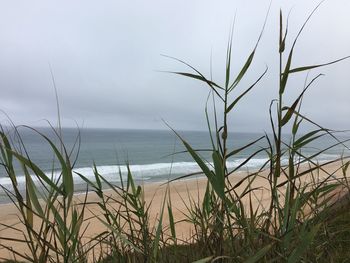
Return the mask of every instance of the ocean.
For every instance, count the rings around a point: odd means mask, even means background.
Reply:
[[[188,153],[183,153],[184,148],[181,142],[171,130],[143,130],[85,129],[63,128],[62,137],[66,147],[71,154],[71,161],[75,160],[74,171],[81,174],[94,181],[93,164],[95,164],[99,173],[112,183],[120,184],[119,169],[122,173],[122,178],[126,179],[127,163],[129,164],[132,173],[137,183],[164,182],[191,173],[199,171],[199,168]],[[20,135],[26,150],[32,161],[50,176],[54,173],[59,174],[59,166],[47,141],[41,136],[32,130],[23,127],[19,129]],[[210,134],[205,131],[179,131],[180,135],[195,149],[210,149]],[[228,138],[228,150],[236,149],[255,140],[265,134],[249,133],[229,133]],[[241,152],[236,156],[228,161],[228,167],[232,169],[240,164],[249,156],[256,151],[267,145],[265,140],[261,140],[255,145]],[[335,143],[334,138],[326,137],[304,150],[304,154],[310,155],[323,148]],[[262,152],[252,158],[242,169],[256,170],[267,161],[266,153]],[[340,156],[344,152],[343,147],[336,147],[324,153],[318,157],[319,161],[331,160]],[[1,166],[0,171],[0,185],[11,190],[11,182]],[[37,129],[54,141],[59,149],[59,141],[52,130],[48,128]],[[73,174],[77,192],[87,188],[84,182],[77,174]],[[23,190],[25,181],[23,174],[19,165],[14,165],[18,175],[17,180],[21,189]],[[0,202],[5,202],[7,199],[2,188],[0,189]],[[202,157],[210,161],[210,154],[203,150]],[[76,141],[80,136],[80,146]],[[19,145],[14,138],[14,145]],[[288,140],[288,135],[283,136]]]

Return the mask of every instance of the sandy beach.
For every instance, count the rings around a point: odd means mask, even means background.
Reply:
[[[186,206],[189,205],[190,199],[200,202],[206,189],[207,180],[202,177],[189,180],[174,181],[170,185],[170,195],[175,221],[180,221],[186,218]],[[150,224],[151,226],[156,222],[163,203],[165,191],[167,184],[153,183],[143,185],[145,203],[151,204],[150,215]],[[5,238],[23,238],[22,233],[15,231],[4,226],[4,225],[22,227],[19,222],[18,211],[13,204],[4,204],[0,206],[1,211],[0,220],[0,237]],[[269,185],[266,172],[262,172],[254,181],[251,187],[256,189],[251,196],[255,208],[262,209],[269,204],[270,196]],[[106,230],[106,228],[97,217],[101,215],[101,209],[95,204],[89,204],[85,217],[90,219],[85,222],[88,226],[85,236],[88,239]],[[183,239],[190,239],[192,230],[190,224],[182,221],[176,224],[176,230],[178,238]],[[12,247],[16,250],[23,252],[27,250],[26,245],[22,243],[16,243],[4,240],[0,240],[0,244]],[[340,163],[328,165],[324,168],[330,173],[334,173],[335,177],[341,177],[341,170],[338,170]],[[245,177],[246,172],[238,172],[230,177],[231,185],[235,184]],[[0,247],[0,258],[14,258],[14,256],[6,249]],[[96,194],[91,192],[88,196],[88,201],[92,203],[99,200]],[[238,194],[242,192],[247,185],[247,181],[239,186],[236,190]],[[84,195],[76,195],[73,201],[77,204],[84,199]],[[164,213],[163,226],[167,226],[169,223],[168,214]],[[343,188],[339,188],[336,198],[344,194]],[[321,179],[326,177],[325,173],[321,172],[318,177]],[[112,191],[106,190],[105,195],[113,195]],[[301,182],[307,182],[310,178],[305,177]],[[242,201],[248,202],[248,194]],[[280,180],[281,182],[286,179],[281,176]]]

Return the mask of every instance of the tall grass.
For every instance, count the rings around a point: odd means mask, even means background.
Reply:
[[[171,181],[166,186],[158,215],[154,221],[150,209],[153,204],[145,201],[143,187],[136,185],[129,167],[126,179],[119,170],[121,185],[112,184],[102,176],[94,164],[94,181],[77,173],[98,198],[93,202],[88,201],[87,193],[82,201],[73,197],[74,190],[73,173],[74,162],[58,131],[59,147],[43,134],[37,132],[50,146],[61,171],[59,175],[50,177],[31,160],[22,142],[20,149],[14,148],[9,136],[3,129],[0,133],[1,139],[0,147],[1,163],[12,183],[13,190],[2,188],[18,210],[20,225],[16,226],[0,224],[5,228],[11,229],[17,234],[12,237],[0,237],[1,241],[10,241],[12,245],[0,244],[15,256],[30,262],[223,262],[326,262],[335,253],[331,245],[336,231],[330,225],[335,193],[340,188],[350,189],[346,174],[350,163],[346,156],[326,163],[319,163],[316,158],[328,149],[322,149],[310,156],[303,153],[305,148],[326,136],[331,136],[335,141],[331,147],[342,146],[347,148],[346,144],[335,136],[336,132],[321,126],[304,115],[301,110],[302,100],[306,92],[321,75],[317,75],[305,84],[303,90],[291,105],[285,105],[289,76],[336,63],[346,58],[322,64],[291,68],[295,46],[306,25],[315,11],[318,5],[304,23],[287,51],[288,26],[284,27],[284,18],[280,12],[279,61],[279,84],[276,88],[276,99],[271,102],[269,110],[272,135],[265,134],[245,146],[229,150],[227,140],[232,134],[229,118],[243,98],[247,96],[267,73],[267,67],[244,92],[237,94],[238,87],[250,69],[259,45],[264,28],[253,49],[239,71],[233,74],[231,68],[232,34],[228,42],[224,85],[218,84],[187,63],[177,60],[190,68],[192,72],[172,72],[199,81],[209,87],[209,94],[213,99],[213,119],[210,118],[209,105],[205,110],[211,148],[205,150],[210,151],[212,160],[208,161],[201,156],[201,150],[194,149],[178,132],[174,131],[207,180],[206,192],[198,199],[190,198],[190,202],[186,202],[185,220],[193,230],[193,235],[187,239],[180,238],[175,228],[179,222],[174,216],[171,195]],[[257,154],[265,154],[268,160],[259,169],[245,173],[244,178],[236,179],[237,172]],[[84,235],[91,219],[84,217],[87,210],[105,226],[105,231],[87,239]],[[235,169],[227,168],[227,162],[236,158],[242,152],[252,147],[258,148]],[[21,192],[16,181],[17,173],[14,168],[14,162],[19,163],[26,180],[26,192]],[[342,177],[335,177],[333,171],[329,171],[326,166],[333,163],[338,164]],[[305,133],[299,134],[303,123],[311,124],[314,128]],[[27,248],[26,252],[16,249],[15,243],[23,243]],[[283,133],[291,134],[287,141],[282,138]],[[98,213],[91,210],[91,204],[100,209]],[[218,116],[217,111],[222,106],[223,116]],[[263,189],[260,182],[265,182],[269,189]],[[257,147],[263,140],[266,147]],[[104,185],[108,185],[109,192],[104,191]],[[318,242],[317,236],[322,238],[322,243]],[[262,190],[269,196],[262,196]],[[194,176],[190,174],[181,178]],[[345,222],[347,228],[350,224]]]
[[[59,262],[82,262],[86,261],[86,256],[84,250],[82,240],[82,223],[84,219],[85,203],[82,203],[79,209],[73,201],[74,185],[72,173],[72,168],[70,157],[63,143],[61,143],[62,149],[62,154],[50,139],[40,132],[36,131],[42,138],[48,142],[59,164],[59,168],[61,172],[58,177],[53,174],[49,178],[36,164],[32,162],[19,135],[22,151],[13,149],[7,136],[3,129],[0,134],[2,140],[1,149],[1,160],[3,166],[11,180],[13,189],[12,191],[2,187],[8,197],[18,209],[20,222],[24,227],[16,227],[4,225],[6,227],[11,227],[14,232],[23,233],[23,238],[1,238],[10,241],[24,243],[28,246],[29,254],[25,254],[21,251],[12,249],[12,247],[2,244],[1,245],[15,254],[25,259],[30,262],[48,262],[48,259]],[[25,193],[22,193],[17,182],[14,166],[15,160],[20,165],[26,180],[25,184],[26,188]],[[34,182],[33,177],[38,178],[39,185]]]

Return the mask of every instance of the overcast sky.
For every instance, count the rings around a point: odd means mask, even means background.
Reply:
[[[213,79],[222,84],[224,80],[226,46],[233,17],[237,13],[233,42],[232,75],[235,76],[254,46],[262,27],[270,0],[234,0],[220,1],[198,0],[99,1],[20,1],[0,1],[0,109],[8,114],[16,124],[45,125],[44,118],[56,124],[57,117],[55,94],[50,73],[50,64],[56,81],[62,118],[63,126],[75,126],[75,122],[84,127],[115,128],[165,128],[162,118],[178,129],[205,129],[204,109],[208,88],[204,85],[192,80],[159,71],[187,71],[186,67],[160,55],[164,54],[185,60],[209,76],[210,72],[210,57],[212,53]],[[266,27],[250,71],[233,97],[241,92],[258,77],[268,64],[269,69],[267,75],[256,88],[245,98],[232,115],[230,123],[235,131],[258,131],[269,130],[268,109],[271,100],[277,97],[279,8],[281,7],[285,15],[291,10],[289,25],[290,29],[289,36],[294,37],[304,20],[319,1],[309,0],[273,1]],[[293,67],[325,62],[350,55],[350,0],[327,0],[317,11],[303,33],[296,47]],[[325,126],[342,129],[349,128],[350,60],[311,72],[310,78],[320,73],[326,73],[307,94],[303,108],[304,113]],[[293,75],[286,92],[286,103],[290,103],[302,89],[306,73]],[[0,120],[3,124],[7,118],[2,113]],[[286,47],[290,47],[291,37]]]

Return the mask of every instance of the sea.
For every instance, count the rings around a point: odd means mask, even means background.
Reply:
[[[121,180],[126,180],[128,164],[136,183],[141,184],[156,182],[166,182],[199,171],[199,167],[188,152],[186,152],[182,142],[172,130],[138,130],[116,129],[91,129],[63,128],[60,133],[63,142],[74,166],[74,178],[75,188],[77,192],[86,190],[86,183],[79,177],[78,172],[94,182],[93,166],[96,165],[98,172],[113,184],[121,184]],[[42,135],[46,136],[56,144],[57,148],[61,151],[61,142],[52,128],[38,128],[34,130],[23,127],[18,129],[19,138],[10,128],[8,134],[12,141],[13,147],[30,157],[33,162],[50,177],[60,174],[60,167],[50,145]],[[207,160],[209,166],[211,162],[211,156],[208,150],[212,147],[209,131],[177,131],[181,138],[190,144],[192,148],[198,150],[203,159]],[[229,133],[227,145],[228,151],[236,149],[248,144],[264,135],[256,133]],[[267,146],[267,141],[263,139],[228,160],[227,165],[229,169],[233,169],[241,164],[254,153]],[[326,136],[303,150],[304,154],[309,156],[320,150],[336,143],[333,137]],[[261,151],[250,159],[241,169],[253,171],[260,168],[268,159],[266,152]],[[318,161],[322,162],[338,158],[343,154],[348,154],[348,150],[341,145],[330,149],[319,156]],[[0,171],[0,203],[9,201],[4,189],[11,189],[11,182],[2,165]],[[20,165],[15,162],[15,167],[19,188],[23,191],[25,187],[25,177]],[[284,140],[288,141],[290,135],[284,135]],[[32,174],[33,181],[37,183],[37,178]],[[196,178],[193,175],[184,179]],[[338,136],[340,141],[346,138]]]

